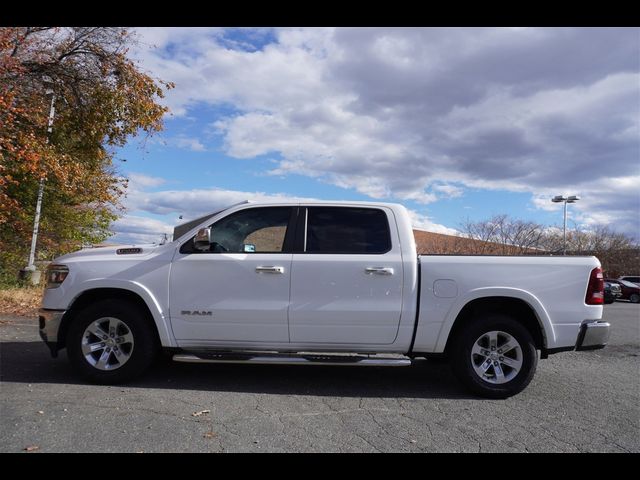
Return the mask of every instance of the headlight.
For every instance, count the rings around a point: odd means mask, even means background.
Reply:
[[[69,274],[69,270],[67,266],[53,264],[48,267],[47,272],[47,279],[46,288],[56,288],[60,286]]]

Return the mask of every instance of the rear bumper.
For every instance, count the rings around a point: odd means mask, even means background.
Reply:
[[[605,347],[609,339],[611,326],[608,322],[596,321],[590,321],[582,324],[576,345],[576,350],[579,351],[599,349]]]
[[[594,350],[604,348],[609,340],[610,332],[611,327],[609,323],[597,320],[587,320],[581,324],[575,344],[570,346],[566,346],[549,349],[543,349],[541,358],[547,358],[551,355],[563,352]]]

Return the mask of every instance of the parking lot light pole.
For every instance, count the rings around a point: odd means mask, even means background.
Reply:
[[[566,237],[567,215],[567,203],[574,203],[580,199],[580,197],[574,195],[566,197],[561,195],[557,195],[550,200],[554,203],[564,203],[564,214],[563,219],[564,217],[563,228],[563,255],[566,255]]]

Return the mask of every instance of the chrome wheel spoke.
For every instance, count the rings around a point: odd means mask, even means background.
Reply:
[[[133,336],[131,332],[127,332],[126,334],[122,335],[117,338],[117,343],[121,345],[124,344],[132,344],[133,342]]]
[[[115,338],[117,336],[117,332],[118,328],[121,323],[118,319],[112,318],[109,321],[108,330],[109,328],[109,335],[111,338]]]
[[[105,349],[96,364],[96,368],[103,370],[105,370],[109,368],[108,361],[110,356],[110,352],[109,352]]]
[[[490,359],[486,359],[480,367],[480,371],[481,370],[483,374],[487,372],[492,365],[492,363]]]
[[[494,363],[493,369],[495,376],[496,383],[503,383],[507,380],[506,379],[505,375],[499,362],[495,362],[497,363]]]
[[[486,349],[481,346],[477,343],[476,342],[472,348],[472,354],[477,355],[484,357],[486,357]]]
[[[101,328],[100,324],[97,321],[93,323],[86,329],[85,333],[90,333],[95,336],[102,339],[105,337],[108,337],[108,332],[107,332]]]
[[[488,333],[489,343],[490,350],[494,351],[497,350],[498,336],[498,332],[493,331]]]
[[[101,342],[97,342],[99,343],[90,343],[92,344],[87,343],[82,345],[82,350],[84,355],[89,355],[105,348],[105,345]]]
[[[511,357],[503,357],[500,361],[500,363],[516,371],[516,372],[520,370],[522,366],[522,360],[510,358]]]
[[[503,354],[508,352],[519,346],[518,344],[513,342],[514,341],[508,341],[508,342],[500,346],[498,350]]]

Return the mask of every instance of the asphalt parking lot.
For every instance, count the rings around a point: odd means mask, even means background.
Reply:
[[[536,377],[524,392],[507,400],[487,400],[468,396],[446,366],[422,360],[406,368],[218,365],[197,365],[162,362],[140,381],[122,386],[105,387],[82,384],[73,375],[64,353],[54,361],[37,335],[37,320],[23,317],[0,317],[0,452],[456,452],[640,452],[640,305],[619,302],[605,306],[605,318],[613,324],[610,346],[601,351],[560,353],[540,362]]]

